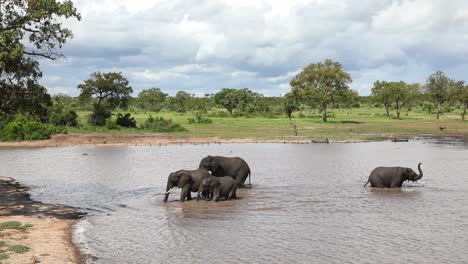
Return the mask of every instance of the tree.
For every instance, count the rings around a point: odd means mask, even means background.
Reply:
[[[320,62],[315,64],[311,64],[306,67],[292,79],[290,83],[294,92],[300,95],[302,101],[317,104],[322,112],[322,118],[324,122],[327,122],[327,108],[331,106],[338,101],[345,92],[349,89],[348,84],[352,82],[351,76],[342,70],[342,66],[340,63],[329,60],[325,60],[324,62]]]
[[[436,105],[437,109],[436,115],[438,120],[442,111],[442,107],[443,103],[447,100],[448,96],[449,88],[450,90],[451,81],[442,71],[438,71],[433,74],[429,76],[426,82],[425,89],[430,96],[433,101]]]
[[[18,112],[31,114],[42,120],[47,119],[47,109],[43,106],[51,105],[50,97],[44,87],[39,85],[38,81],[42,76],[36,56],[53,60],[63,56],[58,51],[67,40],[72,37],[71,31],[61,25],[64,19],[74,17],[79,20],[80,16],[71,1],[59,2],[55,0],[2,0],[0,7],[0,112],[9,114]],[[27,102],[26,108],[23,102]]]
[[[168,94],[164,93],[159,89],[161,88],[152,88],[150,89],[145,89],[140,92],[138,96],[139,99],[141,104],[142,104],[145,109],[148,109],[153,112],[160,112],[164,105],[164,101],[165,101],[168,95]]]
[[[133,91],[129,84],[128,80],[119,73],[112,72],[106,73],[95,72],[91,74],[91,77],[83,83],[78,85],[77,87],[80,91],[80,97],[85,99],[88,98],[94,98],[93,113],[90,121],[95,125],[104,126],[106,118],[110,117],[110,112],[117,107],[126,107],[128,99]]]
[[[372,92],[371,94],[374,101],[383,104],[385,108],[387,116],[389,117],[390,116],[389,109],[390,106],[392,101],[392,94],[390,89],[389,88],[389,83],[385,81],[376,81],[375,83],[374,81],[374,86],[371,90]]]
[[[233,111],[237,106],[239,103],[238,98],[236,94],[236,89],[223,88],[220,92],[216,93],[214,96],[215,103],[222,106],[232,115]]]
[[[283,108],[289,120],[293,119],[292,118],[292,114],[294,111],[298,111],[300,108],[300,106],[298,96],[291,92],[284,94],[285,99]]]
[[[463,81],[459,81],[452,84],[452,87],[449,92],[449,100],[453,103],[455,103],[462,107],[462,112],[460,113],[462,121],[466,120],[465,119],[466,112],[468,108],[468,86],[464,85]]]
[[[391,99],[397,114],[397,119],[400,119],[401,110],[404,106],[408,106],[411,102],[411,101],[415,99],[419,91],[419,84],[407,84],[402,81],[399,82],[392,82],[388,83],[389,85],[389,90],[392,95]]]
[[[192,96],[188,93],[184,91],[178,91],[175,96],[171,101],[172,101],[172,106],[175,110],[176,112],[183,113],[187,112],[190,108],[190,103]]]

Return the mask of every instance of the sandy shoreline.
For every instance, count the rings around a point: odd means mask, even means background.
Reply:
[[[8,259],[1,260],[1,263],[27,263],[74,264],[83,263],[84,261],[77,246],[72,242],[72,227],[82,215],[74,208],[62,205],[46,204],[31,200],[27,192],[28,188],[7,177],[0,177],[0,223],[13,221],[17,221],[24,225],[28,224],[33,225],[26,232],[14,229],[0,229],[1,236],[0,240],[6,243],[3,249],[13,245],[23,245],[29,247],[29,251],[22,253],[15,253],[7,250]]]
[[[158,146],[176,144],[208,144],[231,143],[294,143],[298,144],[321,143],[327,143],[326,140],[316,140],[308,138],[296,137],[280,138],[276,139],[248,138],[235,138],[203,137],[183,136],[162,134],[81,134],[62,134],[52,136],[51,139],[35,141],[11,142],[0,142],[0,147],[53,147],[76,146],[84,145],[107,146]],[[345,141],[329,141],[331,142],[342,143],[347,142],[351,143],[358,142],[370,142],[370,140],[347,140]]]

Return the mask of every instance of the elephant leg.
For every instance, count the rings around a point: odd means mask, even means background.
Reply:
[[[218,202],[220,198],[220,188],[217,187],[216,189],[215,187],[213,200],[216,202]]]
[[[188,201],[192,200],[191,194],[190,190],[187,195],[187,199]]]
[[[228,196],[228,200],[236,199],[235,194],[237,189],[237,185],[234,185],[231,189],[231,190]]]
[[[185,185],[182,189],[180,196],[180,202],[184,202],[186,197],[188,197],[188,196],[190,192],[190,185]]]

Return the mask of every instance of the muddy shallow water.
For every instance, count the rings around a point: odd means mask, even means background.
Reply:
[[[241,144],[179,145],[160,147],[78,147],[27,149],[0,149],[0,175],[11,176],[31,187],[33,198],[46,202],[77,206],[91,214],[77,226],[76,235],[85,251],[99,257],[94,263],[216,263],[221,261],[235,263],[468,263],[468,146],[462,142],[415,141],[407,143],[378,142],[374,143],[296,145],[292,144]],[[201,157],[208,155],[243,156],[251,166],[254,188],[237,192],[241,199],[225,202],[177,202],[178,191],[170,195],[169,203],[163,204],[161,194],[164,190],[167,176],[172,170],[196,168]],[[373,167],[399,165],[415,168],[421,160],[424,176],[419,183],[405,183],[401,190],[374,190],[362,187]]]

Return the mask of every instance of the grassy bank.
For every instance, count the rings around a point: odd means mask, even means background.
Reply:
[[[393,136],[414,136],[423,134],[446,135],[461,135],[468,136],[468,122],[462,122],[457,112],[449,113],[442,116],[440,120],[435,119],[435,116],[418,110],[402,113],[402,119],[398,120],[393,116],[388,118],[385,114],[384,109],[362,107],[353,109],[339,109],[335,111],[335,117],[329,118],[329,122],[323,123],[318,112],[308,111],[300,113],[295,113],[292,122],[297,127],[297,138],[290,120],[283,115],[264,117],[259,116],[251,117],[218,117],[213,114],[220,110],[209,112],[208,117],[214,122],[210,124],[192,124],[188,122],[188,117],[193,117],[192,113],[179,114],[174,112],[149,113],[137,112],[132,113],[137,123],[142,123],[150,115],[171,119],[189,130],[185,132],[173,133],[179,136],[206,137],[217,137],[225,139],[235,138],[276,139],[306,139],[323,140],[327,138],[332,141],[371,140],[383,139]],[[140,129],[129,129],[109,130],[104,127],[93,127],[85,124],[88,112],[79,112],[80,121],[83,125],[78,128],[69,128],[69,133],[100,133],[123,134],[141,134],[150,132]],[[438,128],[442,126],[447,128],[442,131]]]

